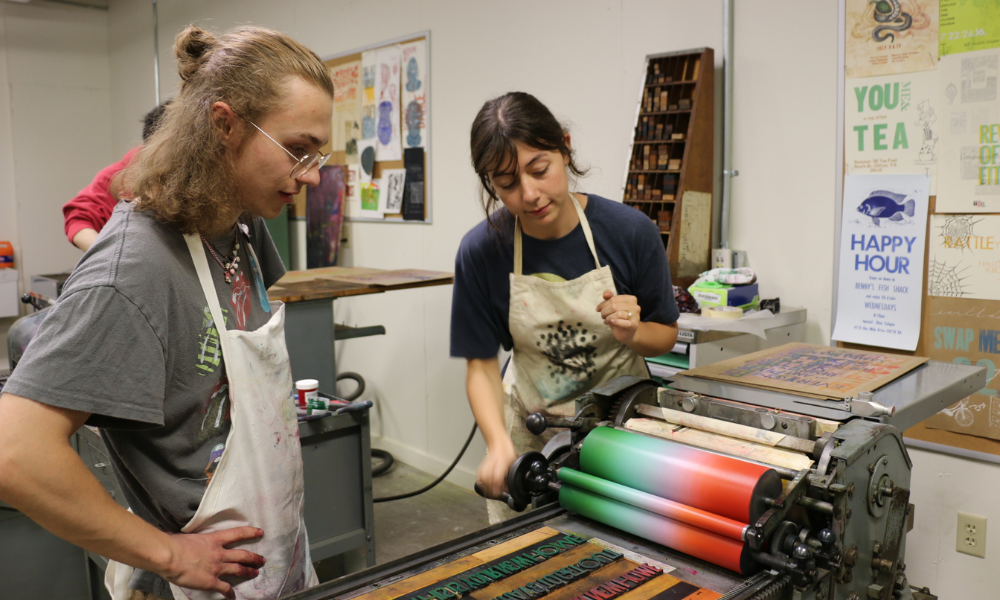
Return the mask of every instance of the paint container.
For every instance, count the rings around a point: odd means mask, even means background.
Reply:
[[[318,380],[312,379],[303,379],[295,382],[295,386],[297,391],[297,402],[299,408],[306,409],[310,401],[315,402],[318,398]]]

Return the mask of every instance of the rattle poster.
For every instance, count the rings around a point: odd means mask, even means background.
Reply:
[[[932,70],[936,67],[938,55],[938,26],[939,0],[847,0],[846,8],[845,70],[848,78],[869,77]]]
[[[936,414],[925,422],[927,427],[1000,440],[1000,381],[996,380],[1000,351],[1000,302],[996,302],[959,298],[929,297],[928,302],[928,317],[925,344],[929,358],[944,362],[986,367],[986,385],[975,393]]]
[[[935,194],[939,121],[937,116],[938,90],[938,75],[936,70],[916,73],[846,80],[845,89],[845,173],[892,174],[924,174],[931,177],[930,194]]]
[[[1000,215],[970,214],[966,215],[950,214],[940,215],[934,214],[931,219],[929,249],[928,296],[964,298],[986,300],[1000,300]]]
[[[832,338],[840,341],[905,350],[915,350],[919,340],[920,330],[924,255],[930,178],[926,175],[855,175],[845,175],[843,214],[841,230],[838,292],[836,323]]]
[[[942,118],[936,213],[950,213],[1000,212],[1000,98],[998,94],[998,79],[1000,75],[1000,48],[944,56],[940,62],[939,79],[940,106]]]

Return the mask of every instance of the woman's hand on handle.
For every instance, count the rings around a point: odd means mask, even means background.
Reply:
[[[506,491],[506,476],[517,455],[509,436],[505,436],[506,440],[499,440],[494,446],[489,448],[486,455],[477,470],[477,483],[481,484],[485,497],[493,499],[499,499],[502,492]]]

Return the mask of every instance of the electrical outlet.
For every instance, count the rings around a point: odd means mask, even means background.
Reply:
[[[713,264],[713,268],[726,268],[724,269],[732,268],[732,263],[733,251],[726,249],[714,249],[712,252]]]
[[[956,551],[979,557],[985,558],[986,547],[987,521],[986,517],[959,512],[958,517],[956,547]]]

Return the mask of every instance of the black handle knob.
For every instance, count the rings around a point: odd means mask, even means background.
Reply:
[[[506,492],[501,492],[498,498],[491,498],[486,495],[486,491],[482,483],[477,481],[474,485],[474,491],[480,496],[484,498],[499,500],[505,502],[512,511],[519,512],[524,511],[528,504],[517,502]]]
[[[545,431],[548,425],[546,417],[540,413],[536,412],[529,415],[525,421],[527,430],[535,435],[539,435]]]

